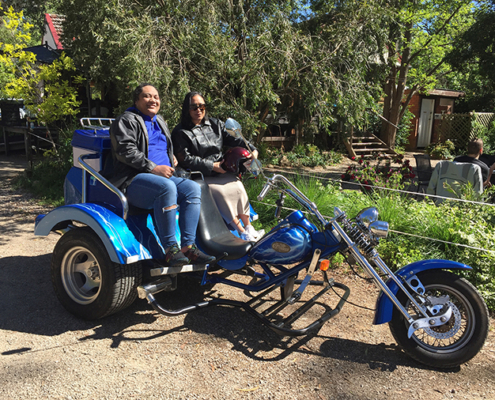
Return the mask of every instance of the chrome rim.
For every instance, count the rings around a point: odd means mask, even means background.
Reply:
[[[456,351],[468,344],[474,333],[476,323],[475,318],[474,311],[470,303],[462,293],[451,287],[439,284],[425,286],[427,296],[432,296],[436,297],[448,295],[450,298],[449,304],[452,308],[452,315],[450,319],[446,324],[433,328],[419,329],[413,333],[412,339],[422,347],[430,351],[440,353],[448,353]],[[417,312],[413,307],[411,303],[408,303],[407,309],[410,314],[419,317]]]
[[[100,291],[101,283],[101,269],[95,256],[87,249],[83,247],[74,247],[67,252],[62,260],[61,269],[61,275],[62,283],[68,296],[74,301],[79,304],[84,305],[90,304],[97,298]]]

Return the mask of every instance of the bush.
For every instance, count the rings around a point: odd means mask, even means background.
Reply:
[[[425,153],[430,154],[431,158],[445,160],[450,160],[454,158],[452,153],[456,150],[453,142],[447,139],[445,142],[440,142],[432,143],[425,148]]]
[[[342,158],[342,154],[334,151],[330,151],[322,152],[317,146],[309,144],[303,145],[301,144],[296,146],[289,152],[283,152],[281,149],[273,148],[266,149],[264,153],[264,157],[260,157],[261,161],[267,164],[275,165],[276,166],[281,165],[283,156],[292,167],[302,167],[300,166],[309,167],[324,166],[341,163]]]
[[[59,131],[59,138],[56,152],[52,149],[45,151],[42,160],[34,164],[33,168],[28,175],[18,177],[14,182],[14,187],[22,187],[30,191],[44,202],[56,206],[64,205],[64,197],[63,188],[65,177],[73,164],[73,157],[71,141],[74,129],[69,128]]]
[[[403,154],[392,158],[388,156],[378,155],[371,159],[366,159],[362,155],[355,164],[349,166],[347,170],[341,177],[343,181],[354,181],[360,183],[365,190],[371,190],[372,186],[383,187],[395,189],[403,189],[411,184],[415,176],[413,169],[408,160],[404,160]],[[354,156],[352,159],[355,160]]]

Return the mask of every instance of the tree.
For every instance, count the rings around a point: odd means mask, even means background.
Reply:
[[[22,50],[30,39],[30,31],[32,25],[24,21],[22,11],[18,13],[14,12],[13,8],[9,7],[8,11],[4,12],[4,26],[10,34],[13,43],[0,43],[1,52],[0,57],[0,63],[8,79],[3,90],[6,97],[23,100],[25,106],[32,115],[36,115],[37,119],[46,126],[48,134],[51,140],[51,136],[48,126],[52,123],[68,116],[73,116],[77,114],[80,103],[76,98],[77,90],[72,86],[82,83],[82,77],[74,76],[75,68],[73,61],[63,53],[58,60],[49,65],[37,65],[35,54]]]
[[[475,14],[475,22],[458,39],[455,46],[447,56],[447,60],[453,67],[457,73],[457,79],[453,80],[452,84],[462,87],[466,92],[466,97],[461,105],[463,111],[483,111],[492,112],[495,108],[495,57],[493,49],[495,48],[495,2],[491,1],[480,5]]]
[[[64,44],[78,65],[82,66],[87,78],[92,80],[104,92],[116,92],[122,106],[129,104],[129,90],[144,80],[157,85],[164,100],[162,109],[168,121],[178,121],[183,96],[191,89],[203,91],[211,112],[222,118],[232,116],[240,120],[247,132],[257,132],[262,135],[271,116],[283,109],[303,127],[315,116],[319,118],[321,126],[327,127],[337,112],[346,114],[351,121],[357,121],[373,97],[366,79],[370,63],[380,47],[369,31],[376,29],[376,20],[370,17],[379,11],[379,1],[369,1],[367,6],[360,1],[349,1],[336,7],[322,8],[311,15],[314,21],[303,21],[299,3],[291,0],[262,1],[204,0],[187,1],[171,0],[121,0],[116,2],[75,0],[62,0],[62,11],[66,17],[64,27]]]
[[[58,6],[59,0],[2,0],[3,7],[7,9],[11,6],[16,13],[23,12],[23,16],[29,23],[33,25],[33,30],[31,34],[33,45],[39,44],[44,31],[44,15],[45,13],[54,11]]]
[[[382,122],[381,138],[392,148],[395,142],[396,129],[393,125],[398,125],[407,109],[413,95],[418,92],[427,92],[435,87],[438,81],[452,71],[446,60],[446,55],[451,50],[462,33],[466,31],[473,22],[472,13],[473,2],[465,0],[432,0],[412,1],[398,0],[393,2],[395,13],[394,18],[390,19],[387,25],[389,31],[387,43],[387,65],[388,75],[384,85],[384,98],[383,115],[389,122]],[[404,96],[406,87],[410,88],[408,95]]]

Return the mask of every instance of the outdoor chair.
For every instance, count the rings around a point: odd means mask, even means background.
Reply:
[[[461,163],[449,161],[440,161],[435,167],[427,189],[425,193],[448,198],[460,198],[462,194],[462,186],[466,185],[470,183],[474,192],[481,194],[483,191],[483,181],[480,166],[472,163]],[[434,203],[438,204],[445,200],[442,198],[436,198]]]
[[[420,154],[418,155],[414,155],[416,162],[416,169],[418,181],[418,185],[417,192],[420,192],[420,187],[427,187],[431,178],[433,171],[431,164],[430,156],[427,154]]]

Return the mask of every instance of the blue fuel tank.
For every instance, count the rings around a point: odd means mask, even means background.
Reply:
[[[306,219],[301,211],[295,211],[277,225],[252,248],[249,255],[253,259],[260,262],[264,262],[272,264],[288,264],[300,262],[312,251],[312,234],[318,232],[316,226]]]

